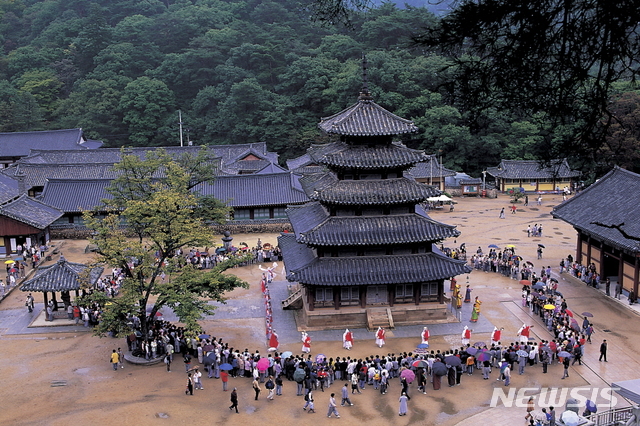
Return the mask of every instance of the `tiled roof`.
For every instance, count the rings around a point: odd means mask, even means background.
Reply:
[[[308,244],[312,246],[355,246],[392,245],[433,241],[439,241],[452,237],[457,237],[461,234],[454,226],[443,224],[419,213],[407,214],[372,216],[330,216],[324,208],[318,203],[310,203],[304,206],[292,208],[287,210],[291,224],[296,232],[296,236],[299,243]]]
[[[74,164],[27,164],[21,163],[5,169],[1,171],[11,177],[15,177],[17,174],[24,173],[25,187],[28,189],[34,187],[40,187],[45,185],[47,179],[77,179],[81,180],[98,179],[114,179],[117,175],[113,168],[113,163],[96,163]]]
[[[381,170],[388,169],[407,168],[416,163],[427,160],[427,156],[424,152],[411,149],[401,145],[393,144],[389,144],[385,145],[381,144],[372,146],[350,144],[343,142],[337,142],[332,144],[322,145],[317,145],[309,148],[308,152],[310,156],[316,163],[325,165],[336,168],[361,169],[376,169]]]
[[[69,129],[46,131],[0,133],[0,156],[5,157],[23,157],[28,155],[31,149],[68,150],[83,150],[88,148],[80,144],[84,141],[82,129],[78,128],[76,129]]]
[[[19,196],[20,194],[18,188],[18,181],[4,174],[0,173],[0,203],[3,203]]]
[[[346,109],[334,115],[322,119],[318,127],[328,134],[333,134],[349,136],[389,136],[417,132],[418,128],[414,125],[412,121],[404,119],[388,111],[369,99],[360,99],[357,103]]]
[[[112,165],[121,161],[122,153],[121,148],[103,148],[94,150],[62,150],[32,149],[29,155],[19,160],[19,164],[30,163],[71,164],[102,164],[111,163]],[[162,148],[166,153],[174,158],[185,153],[190,153],[196,156],[202,147],[196,146],[189,146],[187,147],[147,147],[125,148],[125,154],[137,155],[140,158],[145,158],[148,152],[152,152]]]
[[[204,183],[193,188],[203,195],[211,195],[233,207],[246,207],[269,206],[293,204],[298,204],[308,201],[308,197],[303,192],[293,188],[291,173],[275,173],[273,174],[255,174],[224,176],[217,177],[213,183]]]
[[[288,171],[276,164],[272,163],[268,163],[265,167],[257,171],[256,174],[264,174],[283,173],[288,173]]]
[[[304,176],[301,180],[302,186],[310,199],[337,205],[373,205],[394,204],[419,203],[430,197],[440,195],[440,192],[429,186],[414,181],[405,177],[389,179],[355,180],[339,180],[331,173]]]
[[[555,207],[551,214],[555,217],[561,219],[597,239],[636,255],[640,254],[640,241],[627,238],[617,229],[608,228],[594,224],[594,222],[610,226],[624,224],[621,228],[629,235],[640,238],[640,216],[638,209],[640,202],[640,175],[621,168],[616,167],[589,187],[566,201]]]
[[[520,179],[561,178],[576,177],[580,176],[580,171],[571,171],[566,159],[552,160],[551,165],[543,167],[541,162],[533,160],[502,160],[499,166],[491,168],[487,168],[487,173],[495,177],[510,179]]]
[[[6,216],[34,227],[38,229],[44,229],[62,216],[62,212],[48,205],[29,197],[25,193],[17,199],[0,206],[0,215]]]
[[[407,171],[408,174],[417,179],[424,178],[422,179],[431,177],[436,178],[441,176],[446,177],[455,176],[457,172],[454,171],[441,166],[435,155],[427,155],[428,159],[425,161],[417,163]]]
[[[94,209],[94,208],[102,205],[102,199],[111,199],[112,195],[106,192],[105,188],[111,185],[112,179],[92,179],[84,180],[62,179],[51,179],[47,181],[42,194],[39,199],[43,202],[56,208],[66,213],[76,213]]]
[[[465,261],[453,259],[434,252],[421,254],[376,256],[332,257],[313,258],[313,250],[303,244],[295,243],[295,236],[280,236],[278,241],[283,253],[287,270],[287,280],[309,285],[326,286],[416,283],[444,279],[471,271]]]
[[[69,262],[63,259],[55,263],[55,264],[38,268],[32,278],[24,282],[20,289],[23,291],[37,292],[52,291],[58,292],[63,291],[77,290],[83,287],[90,287],[94,285],[100,277],[104,269],[101,267],[94,267],[91,269],[84,264]]]

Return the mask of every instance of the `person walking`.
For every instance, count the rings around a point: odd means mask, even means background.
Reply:
[[[233,410],[235,407],[235,412],[238,413],[239,413],[238,408],[238,401],[237,388],[234,387],[231,393],[230,397],[231,405],[228,409]]]
[[[123,370],[124,366],[124,356],[122,351],[121,348],[119,348],[117,349],[118,359],[118,363],[121,369],[122,368]]]
[[[404,416],[407,414],[408,408],[408,399],[407,394],[403,392],[400,397],[399,400],[399,416]]]
[[[527,420],[534,417],[530,414],[534,411],[535,407],[534,398],[532,397],[530,397],[527,403],[527,409],[526,407],[527,415],[525,416],[525,420]]]
[[[501,219],[505,219],[505,212],[503,207],[500,212],[499,217]]]
[[[33,312],[34,306],[34,299],[31,293],[29,293],[26,299],[25,305],[28,309],[28,312]]]
[[[185,391],[185,394],[188,395],[193,395],[193,382],[192,375],[191,373],[187,373],[188,378],[187,387]]]
[[[617,284],[616,282],[615,293],[615,297],[618,299],[620,299],[621,292],[622,288],[622,286],[620,282],[618,282]]]
[[[273,376],[269,376],[268,380],[266,382],[265,387],[268,391],[267,400],[273,401],[275,392],[275,384],[273,378]]]
[[[345,383],[341,390],[342,401],[341,402],[341,406],[345,406],[347,404],[350,406],[354,406],[350,399],[348,395],[348,383]]]
[[[570,357],[568,356],[563,359],[563,375],[562,379],[569,377],[568,371],[570,364]]]
[[[171,367],[171,356],[168,354],[166,354],[164,358],[164,363],[166,364],[167,368],[167,372],[171,372],[170,365]]]
[[[258,397],[261,391],[261,388],[259,382],[257,378],[254,378],[252,385],[253,388],[255,392],[255,400],[258,400]]]
[[[335,393],[331,393],[329,400],[327,417],[331,417],[332,412],[337,418],[341,418],[337,410],[335,397]]]
[[[280,374],[276,377],[275,381],[276,389],[275,394],[278,396],[282,396],[282,389],[283,385],[282,374]]]
[[[119,360],[119,357],[117,352],[114,348],[110,357],[110,361],[112,364],[114,370],[117,371],[118,364]]]
[[[602,343],[600,347],[600,354],[599,361],[602,361],[603,357],[605,362],[609,362],[607,360],[607,341],[605,338]]]
[[[304,397],[305,403],[304,407],[303,405],[303,410],[305,410],[312,405],[313,397],[313,391],[310,390],[310,391],[306,393]]]
[[[507,363],[505,367],[503,372],[504,380],[504,386],[508,386],[510,385],[511,371],[509,364]]]

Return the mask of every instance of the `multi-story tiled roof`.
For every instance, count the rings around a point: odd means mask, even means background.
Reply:
[[[388,179],[354,180],[339,180],[331,173],[304,176],[301,180],[303,188],[310,199],[320,201],[324,203],[340,205],[375,205],[420,203],[430,197],[440,195],[439,191],[430,186],[424,185],[405,177]]]
[[[38,229],[44,229],[62,216],[62,212],[42,202],[29,197],[25,193],[18,198],[0,206],[0,214],[31,226]]]
[[[104,269],[101,267],[90,267],[86,265],[67,261],[62,258],[53,265],[43,266],[36,269],[34,276],[22,284],[21,290],[27,292],[56,292],[76,290],[83,288],[92,287],[100,277]]]
[[[371,285],[384,284],[417,283],[446,279],[470,271],[465,261],[452,259],[437,252],[403,255],[336,257],[315,257],[311,248],[296,242],[294,235],[283,234],[278,240],[285,255],[285,261],[288,273],[287,279],[308,285],[327,286]]]
[[[410,167],[417,162],[426,161],[428,158],[424,152],[411,149],[399,144],[390,144],[370,146],[349,144],[342,142],[337,142],[325,145],[317,145],[309,148],[308,153],[315,162],[335,169],[372,170],[404,169]]]
[[[303,206],[289,208],[287,212],[299,242],[313,246],[355,246],[392,245],[441,241],[447,238],[460,236],[460,232],[453,226],[444,224],[429,218],[420,206],[416,206],[416,213],[408,214],[368,216],[332,216],[318,203],[309,203]]]
[[[616,247],[636,256],[640,254],[640,214],[637,209],[640,204],[640,175],[621,168],[616,167],[589,187],[554,208],[552,212],[553,216],[563,220],[589,235],[612,246]],[[606,227],[619,225],[619,229]],[[632,235],[635,239],[626,237]],[[628,235],[625,236],[621,230]]]
[[[332,134],[348,136],[392,136],[416,132],[419,130],[412,121],[400,117],[390,112],[374,102],[367,96],[361,96],[357,103],[342,111],[329,117],[323,118],[317,126],[328,134]]]
[[[576,177],[580,176],[580,172],[571,170],[566,159],[551,160],[550,165],[543,165],[540,161],[530,160],[501,160],[501,164],[496,167],[487,168],[487,173],[494,177],[510,179],[552,179]]]
[[[0,133],[0,157],[7,158],[15,158],[27,156],[31,149],[66,150],[84,150],[89,147],[93,148],[98,144],[94,143],[84,146],[85,139],[81,128],[76,129],[68,129],[45,131],[24,132]]]

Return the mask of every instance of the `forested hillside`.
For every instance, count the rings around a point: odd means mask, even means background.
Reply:
[[[82,127],[88,137],[104,140],[107,146],[149,146],[178,144],[178,110],[182,111],[185,134],[195,144],[219,144],[264,141],[284,159],[301,155],[311,142],[323,140],[315,126],[321,117],[336,113],[354,102],[362,85],[361,56],[367,54],[369,87],[377,103],[399,115],[414,120],[422,132],[405,143],[442,155],[445,166],[477,175],[486,167],[496,165],[500,158],[543,159],[537,142],[551,131],[544,116],[529,116],[523,110],[484,108],[480,117],[465,110],[452,83],[459,76],[446,55],[413,44],[410,38],[434,26],[438,19],[428,9],[409,7],[399,9],[392,3],[384,3],[371,11],[354,14],[351,27],[319,25],[308,2],[292,0],[142,0],[0,0],[0,39],[3,49],[0,58],[0,132]]]

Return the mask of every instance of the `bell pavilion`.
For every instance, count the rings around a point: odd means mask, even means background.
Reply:
[[[309,147],[308,154],[319,167],[315,173],[305,174],[300,181],[311,202],[286,209],[294,232],[282,234],[279,238],[289,281],[298,283],[297,289],[283,304],[285,309],[299,309],[297,320],[299,329],[319,329],[369,327],[420,324],[448,319],[443,280],[469,272],[465,262],[446,257],[434,244],[461,234],[454,227],[431,219],[421,205],[427,198],[441,194],[434,187],[416,181],[406,172],[413,166],[430,158],[423,152],[409,148],[394,140],[395,136],[417,132],[417,127],[410,121],[394,115],[374,102],[365,85],[356,104],[328,118],[323,118],[319,124],[321,130],[336,137],[336,142]]]

